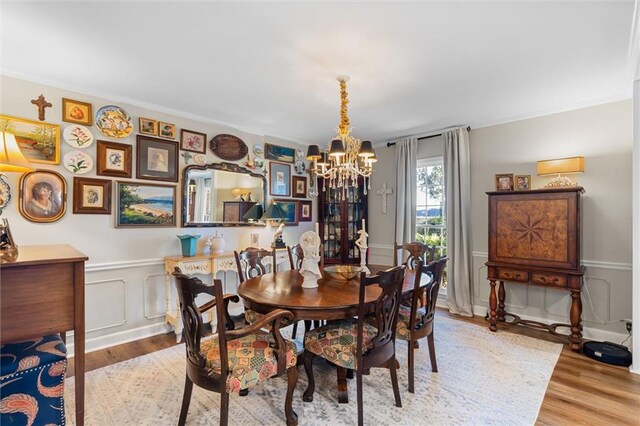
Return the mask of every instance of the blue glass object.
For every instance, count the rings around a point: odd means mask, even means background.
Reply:
[[[183,235],[176,235],[181,240],[182,256],[188,257],[195,256],[196,252],[197,241],[200,237],[200,235],[190,235],[187,234]]]

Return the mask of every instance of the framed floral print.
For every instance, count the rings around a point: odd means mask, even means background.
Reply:
[[[158,122],[155,120],[147,118],[139,117],[139,133],[147,135],[158,136]]]
[[[116,181],[116,228],[127,227],[175,227],[176,199],[176,187],[168,185]]]
[[[37,170],[35,171],[26,173],[21,176],[19,182],[19,210],[23,217],[32,222],[48,223],[57,221],[64,216],[66,209],[66,182],[63,176],[56,172],[47,170]]]
[[[139,135],[137,136],[136,169],[136,178],[141,179],[154,180],[174,182],[178,182],[178,143],[170,141]]]
[[[291,169],[289,164],[287,164],[271,161],[269,164],[269,194],[277,196],[290,196],[291,192]]]
[[[175,124],[168,123],[164,122],[159,122],[158,125],[158,132],[159,130],[158,136],[165,138],[171,139],[175,139],[176,137],[176,128]]]
[[[130,145],[112,142],[97,140],[97,175],[130,178],[132,177],[132,146]]]
[[[34,121],[10,116],[0,115],[0,131],[6,131],[14,135],[21,151],[28,161],[32,163],[55,164],[60,164],[60,126],[39,121]]]
[[[100,179],[74,177],[73,184],[73,214],[111,214],[111,198],[112,180]]]
[[[181,129],[180,136],[180,150],[195,152],[204,154],[206,151],[206,134],[185,129]]]
[[[312,222],[312,201],[308,200],[301,200],[297,202],[298,204],[298,218],[299,222]]]
[[[292,176],[292,185],[293,191],[292,197],[299,198],[306,198],[307,194],[307,178],[303,176]]]
[[[66,98],[62,98],[62,120],[66,122],[74,123],[92,127],[93,121],[92,104]]]

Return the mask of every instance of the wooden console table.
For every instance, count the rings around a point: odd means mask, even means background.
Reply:
[[[55,333],[64,333],[74,330],[74,342],[76,425],[81,426],[84,422],[85,329],[85,263],[87,256],[68,245],[44,245],[40,246],[20,246],[18,256],[12,261],[7,260],[6,252],[0,260],[0,344],[25,340]]]
[[[506,316],[514,317],[514,323],[545,329],[556,335],[556,327],[570,327],[569,345],[572,350],[580,351],[582,347],[582,337],[581,314],[582,310],[581,293],[584,268],[580,263],[580,214],[582,187],[565,187],[561,188],[503,192],[488,192],[489,198],[489,250],[487,266],[487,278],[490,282],[489,313],[490,331],[497,331],[497,322],[504,322]],[[505,294],[504,281],[564,290],[571,292],[570,324],[544,324],[536,321],[526,320],[505,311]],[[499,285],[496,298],[496,284],[498,280]]]
[[[183,327],[182,321],[180,317],[178,302],[177,297],[172,298],[172,273],[175,267],[179,267],[184,274],[190,275],[197,274],[210,275],[213,280],[219,271],[231,271],[237,273],[237,267],[233,251],[230,252],[203,254],[189,257],[179,256],[169,256],[164,258],[165,268],[165,279],[166,301],[165,323],[171,325],[175,332],[177,341],[180,342]],[[286,249],[277,249],[276,252],[277,263],[289,262],[288,255]],[[272,264],[271,257],[263,259],[263,264],[268,265]],[[215,322],[214,316],[210,314],[210,321]],[[240,314],[242,311],[236,313],[230,308],[231,314]],[[229,292],[225,284],[225,294]]]

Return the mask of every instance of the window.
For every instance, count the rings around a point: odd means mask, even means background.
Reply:
[[[446,235],[445,210],[444,166],[442,157],[418,160],[417,171],[416,234],[416,241],[437,247],[436,257],[446,256],[447,252]],[[442,288],[446,289],[446,279],[443,279]]]

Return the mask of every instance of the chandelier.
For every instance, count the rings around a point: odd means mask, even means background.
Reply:
[[[370,177],[373,171],[373,163],[377,161],[371,141],[362,141],[352,136],[349,119],[347,114],[348,96],[345,83],[349,80],[349,76],[338,76],[341,103],[340,114],[341,119],[336,135],[324,151],[320,151],[318,145],[310,145],[307,152],[307,160],[313,161],[310,170],[313,183],[318,176],[324,179],[323,191],[329,189],[337,191],[342,199],[346,198],[349,188],[358,188],[359,184],[358,180],[361,176],[364,180],[364,195],[370,187]],[[310,193],[314,196],[319,195],[315,186]]]

